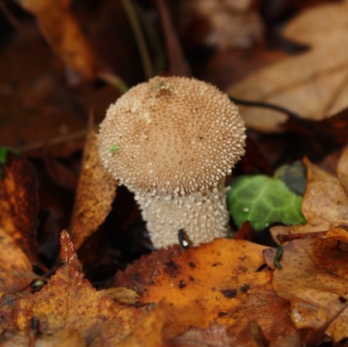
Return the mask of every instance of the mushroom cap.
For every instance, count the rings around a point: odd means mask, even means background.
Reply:
[[[226,95],[210,84],[190,78],[178,77],[155,77],[148,82],[140,84],[132,88],[108,108],[104,121],[100,124],[99,141],[99,152],[104,165],[118,180],[134,191],[165,195],[185,195],[194,192],[207,190],[229,173],[234,165],[244,153],[245,139],[245,129],[243,120],[236,107]]]

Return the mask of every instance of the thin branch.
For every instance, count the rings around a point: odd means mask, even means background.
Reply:
[[[131,0],[122,0],[123,7],[127,15],[133,31],[138,47],[141,57],[145,74],[148,79],[154,76],[153,69],[150,58],[145,39],[142,32],[134,7]]]
[[[290,234],[277,234],[276,237],[278,241],[282,244],[285,242],[291,241],[297,239],[317,238],[326,238],[328,231],[319,231],[317,232],[302,233]]]
[[[86,128],[88,129],[85,129],[74,132],[64,135],[58,136],[46,141],[40,141],[32,143],[30,143],[27,145],[17,148],[16,150],[21,153],[27,152],[44,148],[45,147],[55,146],[58,145],[77,140],[85,138],[90,128]]]
[[[300,115],[293,112],[283,107],[273,104],[263,102],[255,101],[249,101],[244,99],[240,99],[229,95],[230,100],[236,103],[237,104],[248,106],[263,108],[270,109],[283,113],[298,121],[302,121],[304,119]]]

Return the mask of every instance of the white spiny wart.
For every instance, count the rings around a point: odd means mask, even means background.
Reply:
[[[131,89],[110,106],[100,127],[99,140],[99,151],[104,166],[122,183],[135,193],[135,197],[139,204],[153,243],[156,248],[170,245],[178,242],[177,233],[179,229],[184,229],[189,241],[194,245],[204,242],[208,242],[217,237],[226,237],[229,233],[229,217],[225,200],[225,178],[244,153],[245,139],[245,126],[237,108],[226,95],[210,84],[194,79],[179,77],[156,77]],[[115,156],[110,150],[116,142],[121,149]]]

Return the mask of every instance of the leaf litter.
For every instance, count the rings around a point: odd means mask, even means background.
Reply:
[[[46,270],[37,252],[36,237],[39,212],[36,178],[32,168],[24,158],[10,153],[9,157],[1,160],[3,179],[0,183],[0,248],[4,260],[0,267],[0,328],[2,346],[191,346],[290,346],[319,344],[330,337],[336,343],[347,337],[346,317],[347,287],[346,259],[347,229],[347,150],[343,150],[337,165],[337,175],[326,172],[306,159],[307,185],[302,205],[302,212],[307,221],[306,225],[279,226],[271,228],[272,235],[297,236],[301,239],[285,243],[283,255],[277,260],[282,268],[274,268],[275,249],[244,240],[253,238],[250,224],[242,223],[237,240],[218,239],[197,247],[184,249],[177,245],[155,251],[116,274],[115,281],[108,284],[108,290],[97,289],[85,277],[75,251],[107,221],[116,193],[117,183],[99,166],[94,131],[87,138],[71,227],[61,233],[61,264],[52,276],[38,276]],[[321,119],[344,107],[345,78],[342,54],[336,50],[345,42],[340,25],[346,21],[346,2],[312,7],[288,24],[285,33],[291,39],[301,38],[303,42],[312,45],[309,51],[274,64],[267,70],[253,75],[245,84],[253,99],[294,106],[294,110],[313,119]],[[97,77],[100,62],[70,8],[70,1],[62,1],[50,12],[45,1],[18,1],[23,7],[35,14],[45,38],[70,71],[70,82],[92,81]],[[323,121],[306,120],[307,138],[316,133],[340,145],[346,144],[347,110]],[[274,117],[267,123],[261,113],[253,120],[249,114],[245,116],[251,126],[268,131],[278,130],[280,118]],[[166,40],[179,44],[170,25],[169,11],[162,6],[161,16],[167,29]],[[250,81],[261,76],[267,77],[263,82],[266,94],[258,85],[250,89]],[[327,48],[332,48],[333,58],[318,68],[319,57],[327,57]],[[63,182],[64,175],[58,166],[51,162],[57,181]],[[249,163],[259,170],[270,166],[255,159]],[[284,127],[287,132],[294,126],[296,131],[305,130],[297,124]],[[330,94],[333,89],[339,91],[337,100]],[[45,280],[35,288],[33,279]],[[325,13],[327,22],[315,20]],[[266,84],[267,78],[277,75],[276,79]],[[242,81],[232,92],[243,87]],[[62,22],[54,27],[56,17]],[[313,102],[313,98],[321,102],[317,105]]]

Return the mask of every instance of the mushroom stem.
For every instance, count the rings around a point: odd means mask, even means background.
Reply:
[[[169,195],[159,196],[153,197],[153,194],[135,192],[135,198],[138,202],[142,210],[142,216],[147,222],[147,228],[155,248],[164,247],[174,244],[178,242],[178,233],[179,229],[183,229],[188,240],[193,246],[210,241],[215,238],[222,237],[227,237],[231,235],[231,231],[229,227],[229,215],[226,205],[226,197],[225,178],[222,178],[217,184],[203,193],[199,192],[195,192],[185,196],[173,197]]]

